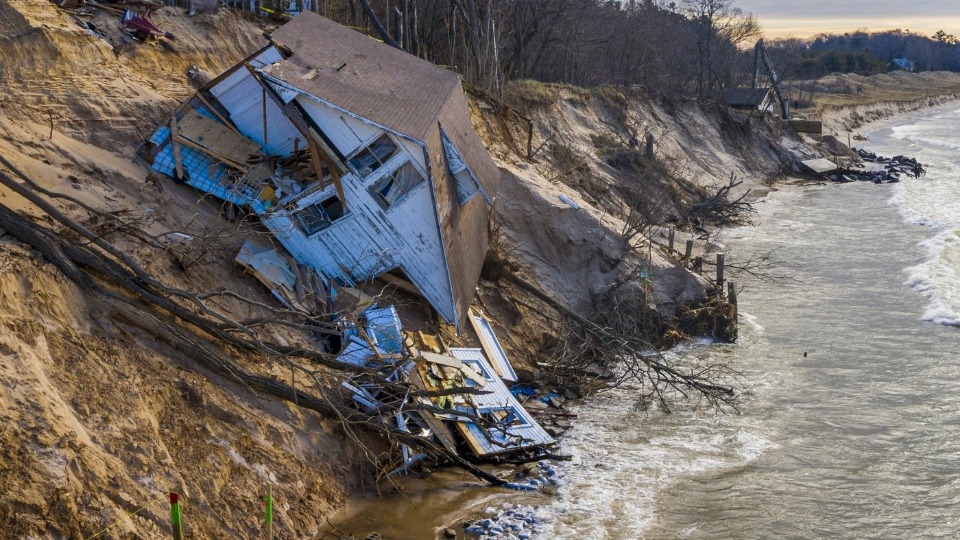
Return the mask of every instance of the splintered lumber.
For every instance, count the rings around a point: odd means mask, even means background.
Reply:
[[[219,159],[230,165],[243,169],[247,168],[247,160],[253,155],[259,155],[259,145],[255,142],[240,135],[227,126],[191,109],[184,112],[183,117],[176,122],[175,140],[176,140]]]

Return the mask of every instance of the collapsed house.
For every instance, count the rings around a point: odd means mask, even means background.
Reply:
[[[444,320],[462,330],[487,250],[488,215],[501,175],[473,128],[460,76],[312,13],[303,13],[271,34],[271,43],[204,86],[152,135],[139,153],[154,169],[220,199],[255,212],[275,237],[298,261],[340,285],[348,287],[384,274],[412,284]]]
[[[270,35],[271,43],[200,88],[137,152],[152,168],[218,199],[254,213],[293,258],[248,241],[235,259],[285,306],[305,315],[336,312],[337,300],[352,295],[359,300],[339,322],[345,327],[334,350],[339,361],[378,370],[389,382],[403,381],[434,396],[414,398],[442,414],[410,411],[410,396],[389,396],[374,378],[359,375],[341,383],[357,407],[396,423],[400,429],[433,439],[453,454],[466,450],[480,460],[523,450],[540,451],[556,443],[512,395],[504,382],[518,379],[488,321],[469,310],[488,245],[488,216],[501,174],[474,131],[460,76],[311,13],[303,13]],[[380,307],[353,286],[378,276],[413,286],[444,320],[462,330],[469,324],[478,333],[482,349],[447,348],[440,340],[421,333],[404,333],[394,306]],[[424,457],[403,446],[403,458],[393,472],[403,471]]]

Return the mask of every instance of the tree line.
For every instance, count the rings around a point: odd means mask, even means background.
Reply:
[[[530,79],[589,87],[604,85],[639,85],[666,93],[718,96],[734,82],[734,76],[750,56],[738,47],[759,36],[760,29],[756,19],[735,7],[732,0],[681,0],[677,3],[645,0],[295,0],[299,8],[317,12],[340,23],[364,31],[410,53],[460,72],[469,84],[488,91],[501,91],[506,80]],[[287,0],[259,0],[264,7],[283,8],[291,2]]]
[[[941,30],[930,37],[907,30],[898,29],[879,32],[858,31],[841,34],[821,34],[807,40],[793,38],[767,42],[767,47],[778,59],[785,77],[797,79],[813,79],[835,72],[847,72],[870,75],[897,69],[911,69],[915,71],[960,71],[960,46],[956,37]]]

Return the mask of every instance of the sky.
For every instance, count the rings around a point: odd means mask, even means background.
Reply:
[[[929,36],[941,29],[950,34],[960,36],[960,0],[740,0],[734,0],[733,5],[748,13],[755,14],[767,38],[788,37],[809,37],[822,32],[839,33],[861,29],[872,31],[899,29],[909,30]]]

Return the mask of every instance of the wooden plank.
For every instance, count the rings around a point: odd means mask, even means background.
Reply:
[[[417,287],[407,280],[401,278],[388,273],[384,273],[376,277],[380,280],[401,290],[422,298],[423,294]]]
[[[242,136],[242,135],[233,124],[233,123],[221,115],[217,109],[203,95],[201,91],[198,91],[195,96],[202,105],[219,119],[223,125],[230,129],[238,135]]]
[[[468,311],[468,315],[471,323],[481,343],[482,348],[487,358],[498,375],[504,380],[512,382],[516,382],[518,378],[495,334],[491,325],[486,319],[474,312],[471,307]]]
[[[440,441],[443,446],[449,451],[455,454],[457,453],[456,444],[450,431],[447,425],[427,411],[420,415]],[[408,381],[417,389],[423,391],[428,390],[417,369],[412,369],[407,376]]]
[[[337,160],[331,156],[332,154],[320,135],[311,127],[309,130],[310,139],[314,142],[316,149],[321,152],[322,156],[330,166],[329,170],[339,198],[345,209],[348,205],[344,195],[344,190],[337,164]]]
[[[260,146],[255,142],[238,134],[223,124],[193,110],[188,110],[177,123],[176,136],[189,141],[202,148],[208,154],[226,157],[228,161],[239,164],[243,164],[245,169],[248,158],[252,155],[259,155]]]
[[[184,146],[187,146],[210,156],[227,165],[239,170],[246,170],[251,165],[244,163],[234,162],[230,157],[219,154],[203,146],[183,137],[176,136],[172,139]]]
[[[171,142],[175,165],[175,170],[178,181],[184,181],[184,173],[181,148],[179,143],[176,140],[176,136],[171,136]],[[171,119],[170,129],[172,135],[176,133],[177,123],[176,115],[174,114]]]

